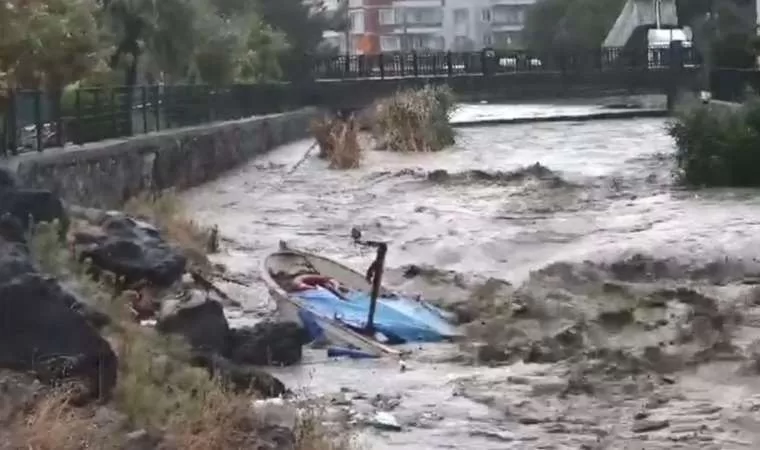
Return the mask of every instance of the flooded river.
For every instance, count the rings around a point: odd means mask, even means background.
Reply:
[[[340,259],[363,271],[374,255],[352,245],[348,233],[353,226],[390,242],[388,282],[406,292],[423,292],[466,316],[473,339],[496,342],[496,354],[517,354],[524,342],[541,342],[541,355],[509,360],[440,344],[416,350],[403,373],[397,363],[385,361],[326,361],[322,352],[310,351],[304,365],[274,371],[291,388],[331,399],[330,415],[355,422],[380,410],[391,411],[404,427],[399,433],[358,427],[367,448],[579,449],[760,448],[760,379],[747,373],[754,340],[760,338],[760,311],[755,311],[753,279],[760,275],[760,264],[755,259],[760,243],[760,197],[750,191],[682,191],[671,184],[673,146],[661,118],[588,122],[540,123],[461,129],[455,147],[432,155],[368,151],[360,170],[332,171],[314,155],[289,174],[313,142],[303,141],[279,148],[224,178],[186,193],[187,205],[201,222],[220,225],[225,251],[215,259],[251,286],[224,285],[231,295],[244,302],[245,312],[230,315],[238,324],[266,317],[273,308],[257,274],[261,259],[281,241]],[[583,342],[567,343],[568,332]],[[544,115],[554,109],[530,106]],[[514,307],[516,297],[529,306]],[[408,275],[411,264],[419,275]]]

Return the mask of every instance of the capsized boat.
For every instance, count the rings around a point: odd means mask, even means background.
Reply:
[[[329,353],[357,357],[399,356],[403,353],[392,345],[417,342],[437,342],[456,339],[462,335],[451,322],[451,315],[419,298],[409,298],[378,285],[376,302],[372,301],[373,279],[370,275],[366,277],[346,266],[330,259],[304,251],[293,249],[282,243],[280,250],[272,253],[263,261],[262,276],[276,304],[281,319],[301,323],[314,341],[321,341],[337,346],[340,350],[332,349]]]

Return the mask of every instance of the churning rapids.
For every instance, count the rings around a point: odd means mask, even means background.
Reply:
[[[258,276],[260,260],[282,241],[344,261],[363,272],[373,255],[352,245],[348,234],[352,226],[391,242],[386,283],[405,292],[422,292],[457,311],[471,337],[485,345],[436,345],[416,350],[403,373],[396,363],[384,361],[326,361],[315,350],[302,366],[273,370],[291,388],[330,399],[329,416],[352,423],[381,410],[391,411],[404,427],[399,433],[359,427],[368,448],[579,449],[760,448],[760,315],[760,264],[755,260],[760,244],[760,198],[755,191],[682,191],[671,184],[673,146],[662,119],[566,123],[543,123],[461,129],[455,147],[437,154],[400,154],[370,151],[357,171],[333,171],[313,155],[293,173],[288,173],[312,143],[304,140],[266,154],[232,175],[185,194],[186,204],[202,223],[218,224],[227,245],[217,260],[252,286],[229,284],[223,287],[247,305],[232,317],[241,322],[270,315],[273,306]]]

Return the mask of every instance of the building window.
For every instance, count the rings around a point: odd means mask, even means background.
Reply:
[[[381,51],[385,52],[389,52],[400,51],[401,48],[400,37],[396,36],[380,36],[380,43]]]
[[[439,8],[406,8],[404,16],[405,20],[405,23],[412,24],[420,24],[431,25],[440,24],[442,21],[442,10]]]
[[[391,25],[395,24],[395,11],[392,9],[379,9],[379,23],[382,25]]]
[[[462,24],[467,22],[469,13],[468,9],[461,8],[459,9],[454,10],[453,15],[455,24]]]
[[[515,25],[523,25],[525,21],[526,11],[524,7],[515,5],[517,6],[503,6],[495,7],[493,13],[493,22],[498,24]]]
[[[351,11],[350,14],[350,28],[351,32],[356,33],[364,33],[364,16],[363,11]]]
[[[481,20],[484,22],[491,22],[492,17],[490,8],[485,8],[481,10]]]

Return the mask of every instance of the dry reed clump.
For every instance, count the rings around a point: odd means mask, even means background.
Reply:
[[[377,102],[375,106],[375,125],[373,133],[378,144],[378,148],[401,152],[425,152],[438,151],[453,144],[455,140],[455,132],[449,121],[450,117],[456,106],[453,92],[449,87],[427,86],[421,89],[401,91],[390,97]]]
[[[329,161],[329,167],[335,169],[351,169],[359,167],[362,157],[362,150],[358,138],[358,128],[356,120],[353,116],[346,120],[336,117],[325,117],[312,121],[310,129],[320,148],[319,157]]]
[[[24,414],[18,414],[10,423],[6,424],[4,432],[7,436],[7,441],[0,445],[2,449],[47,450],[78,450],[87,448],[108,449],[118,449],[119,445],[117,438],[101,431],[93,420],[89,411],[71,406],[70,402],[71,394],[64,390],[55,390],[42,397]]]
[[[173,191],[166,191],[158,195],[141,194],[129,200],[124,207],[124,212],[147,221],[159,228],[167,240],[181,248],[194,268],[201,269],[208,269],[211,265],[206,254],[218,252],[219,248],[218,227],[203,227],[196,222],[188,218],[183,209],[181,201]]]

